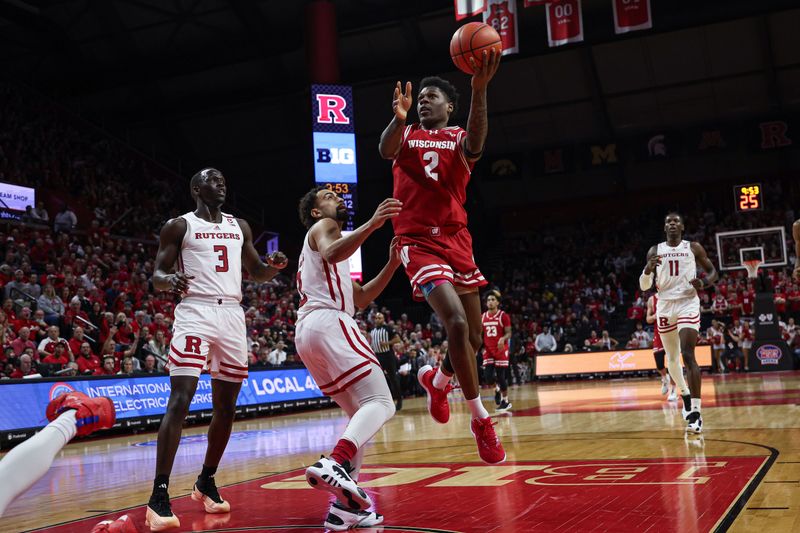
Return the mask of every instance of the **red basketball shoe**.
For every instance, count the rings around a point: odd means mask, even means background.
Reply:
[[[433,384],[433,379],[436,373],[440,371],[439,369],[434,369],[429,365],[425,365],[418,370],[418,380],[420,384],[427,392],[427,404],[429,412],[434,420],[442,425],[449,421],[450,412],[447,394],[453,389],[449,382],[444,389],[438,389]]]
[[[131,518],[127,515],[123,515],[115,520],[108,520],[102,521],[95,525],[91,532],[92,533],[139,533],[139,531]]]
[[[106,397],[91,398],[84,393],[75,391],[63,394],[52,400],[46,408],[46,415],[49,421],[53,421],[66,410],[72,409],[76,410],[77,436],[85,436],[99,430],[111,428],[115,422],[115,409],[112,401]]]
[[[506,458],[506,454],[502,445],[493,428],[494,424],[489,417],[484,418],[472,418],[470,430],[476,440],[480,457],[486,464],[498,464],[504,462]]]

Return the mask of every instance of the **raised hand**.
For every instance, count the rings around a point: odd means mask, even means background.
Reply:
[[[266,258],[266,261],[268,265],[276,269],[280,270],[284,268],[288,265],[288,259],[284,253],[279,251],[275,251]]]
[[[402,202],[393,198],[387,198],[379,205],[370,221],[370,226],[374,229],[380,228],[388,219],[393,218],[399,215],[402,209]]]
[[[392,108],[394,113],[398,120],[405,121],[407,117],[408,112],[411,107],[413,99],[412,92],[412,86],[411,82],[406,82],[405,91],[401,93],[401,83],[399,80],[394,90]]]
[[[497,71],[500,63],[501,53],[494,48],[489,51],[484,50],[482,53],[482,60],[479,66],[473,57],[469,57],[469,61],[473,71],[471,83],[473,89],[485,89],[490,81]]]

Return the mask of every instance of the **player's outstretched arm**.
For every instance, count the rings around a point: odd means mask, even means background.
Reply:
[[[379,151],[381,156],[385,159],[394,159],[397,155],[401,147],[403,131],[406,125],[407,114],[411,106],[413,99],[411,82],[406,82],[405,91],[401,93],[401,82],[398,81],[394,90],[392,107],[394,115],[386,129],[382,132],[379,144]]]
[[[310,231],[310,242],[328,263],[334,264],[345,260],[352,256],[355,252],[372,233],[379,228],[389,219],[398,216],[402,208],[402,202],[393,198],[387,198],[379,205],[371,219],[348,235],[343,236],[337,222],[332,219],[324,218],[314,224]]]
[[[640,290],[645,291],[651,288],[653,284],[653,274],[657,266],[661,264],[661,259],[657,252],[657,246],[652,246],[647,254],[647,262],[642,274],[640,276],[639,280]]]
[[[161,229],[159,247],[156,257],[152,281],[155,289],[161,291],[171,291],[179,293],[186,293],[189,287],[189,283],[193,276],[188,276],[181,272],[175,272],[175,266],[187,227],[186,222],[183,218],[179,217],[168,221]]]
[[[397,269],[401,265],[400,252],[398,245],[398,238],[396,237],[391,240],[389,254],[389,258],[385,266],[377,276],[362,286],[353,280],[353,294],[354,302],[357,308],[364,309],[376,298],[380,295],[388,284]]]
[[[697,277],[691,281],[692,286],[697,290],[701,290],[715,285],[719,278],[719,275],[710,259],[708,257],[707,253],[701,244],[697,242],[691,242],[691,249],[695,256],[696,262],[704,271],[706,274],[705,282]]]
[[[252,230],[247,222],[242,219],[237,219],[244,235],[244,241],[242,249],[242,263],[252,278],[257,282],[261,283],[269,281],[275,277],[281,270],[287,266],[288,260],[284,253],[279,251],[274,252],[267,258],[267,262],[262,262],[253,244]]]
[[[800,282],[800,218],[793,223],[792,231],[795,244],[795,266],[793,276],[796,281]]]
[[[473,161],[479,159],[483,151],[488,131],[487,95],[487,85],[498,69],[501,55],[493,48],[490,52],[484,51],[482,63],[478,66],[474,59],[470,57],[471,65],[473,69],[472,83],[471,104],[463,146],[467,159]]]

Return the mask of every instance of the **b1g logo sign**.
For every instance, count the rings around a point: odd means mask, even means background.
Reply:
[[[350,148],[315,148],[317,155],[316,163],[326,163],[335,164],[354,165],[355,163],[355,151]]]
[[[765,344],[758,348],[756,355],[762,365],[778,365],[780,360],[782,357],[782,350],[777,346],[769,344]]]

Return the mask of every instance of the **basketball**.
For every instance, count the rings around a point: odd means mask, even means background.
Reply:
[[[468,58],[473,57],[477,65],[481,64],[484,51],[490,52],[493,47],[499,54],[502,50],[501,38],[494,28],[484,23],[476,22],[470,22],[460,27],[453,35],[450,45],[450,54],[454,63],[459,70],[471,75],[473,70]]]

